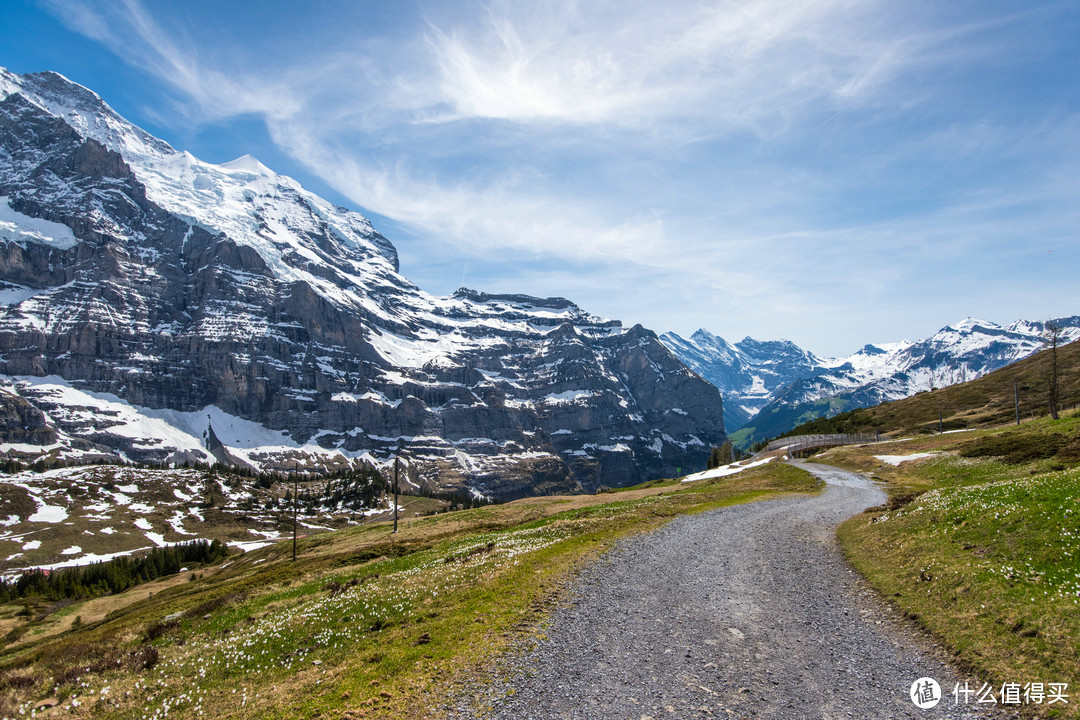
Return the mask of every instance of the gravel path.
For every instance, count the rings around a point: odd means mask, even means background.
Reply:
[[[622,541],[574,584],[573,606],[555,611],[546,636],[535,649],[514,660],[486,692],[493,709],[480,712],[462,700],[454,718],[624,720],[684,718],[968,718],[988,716],[955,704],[950,694],[957,677],[928,650],[929,643],[887,609],[842,557],[833,535],[838,522],[884,500],[884,494],[863,477],[824,465],[803,465],[829,484],[820,496],[762,501],[679,518],[657,531]],[[908,696],[913,681],[924,676],[936,678],[946,696],[935,709],[920,710]]]

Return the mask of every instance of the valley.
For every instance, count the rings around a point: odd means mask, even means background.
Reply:
[[[32,707],[64,717],[138,717],[168,710],[170,716],[276,717],[334,713],[359,717],[438,716],[447,711],[442,702],[488,674],[501,653],[531,641],[549,610],[565,601],[566,584],[621,537],[655,528],[678,516],[784,493],[817,491],[819,485],[805,473],[770,463],[721,479],[684,483],[668,481],[595,495],[522,499],[508,504],[404,520],[398,534],[386,522],[300,538],[300,560],[290,560],[291,543],[286,542],[236,555],[218,566],[196,569],[103,599],[56,605],[33,601],[0,609],[9,629],[0,662],[5,712],[26,714]]]
[[[93,465],[59,468],[42,472],[31,470],[5,475],[0,482],[0,502],[7,515],[0,536],[0,576],[12,577],[26,567],[53,569],[93,563],[153,548],[198,540],[219,540],[239,550],[254,550],[291,536],[294,483],[298,496],[298,532],[305,535],[353,526],[392,515],[392,498],[381,476],[372,469],[339,473],[337,477],[315,476],[295,477],[246,476],[216,469],[151,468]],[[447,509],[450,501],[414,495],[418,488],[403,479],[398,513],[407,517]]]
[[[38,716],[139,718],[154,710],[176,717],[260,717],[330,715],[346,717],[513,717],[526,706],[539,713],[662,713],[667,709],[800,712],[818,700],[874,717],[897,717],[908,711],[907,686],[915,676],[935,676],[948,693],[957,684],[1074,683],[1080,574],[1076,563],[1078,460],[1064,442],[1051,456],[1039,456],[1048,436],[1077,437],[1078,417],[1071,415],[1001,428],[946,433],[822,451],[813,461],[846,468],[856,475],[827,475],[828,491],[798,463],[747,463],[692,482],[664,481],[592,495],[538,498],[402,521],[399,534],[385,521],[300,537],[300,561],[290,560],[291,542],[279,542],[106,597],[56,605],[29,599],[0,608],[6,633],[0,679],[10,712],[40,707]],[[1026,715],[1074,718],[1072,708],[1024,703]],[[576,667],[564,694],[543,692],[547,677]],[[945,697],[939,717],[986,717]],[[831,519],[816,529],[801,526],[809,507]],[[842,560],[831,528],[850,514],[839,533],[839,546],[863,579]],[[811,695],[803,687],[837,681],[835,692]],[[636,651],[618,650],[622,631],[630,632]],[[723,569],[723,580],[709,580],[706,565]],[[792,622],[782,641],[767,634]],[[841,652],[847,637],[861,649]],[[814,635],[793,643],[803,627]],[[879,647],[876,632],[892,638]],[[859,651],[869,658],[849,665]],[[593,690],[574,692],[578,681]]]
[[[1080,703],[1059,698],[1080,676],[1080,546],[1080,362],[1080,316],[1000,324],[968,318],[922,340],[869,344],[847,357],[821,358],[786,340],[729,342],[703,329],[686,338],[591,313],[570,299],[461,288],[444,296],[429,293],[402,275],[397,248],[362,214],[328,201],[249,155],[214,164],[177,149],[120,116],[96,93],[56,73],[17,74],[0,68],[0,579],[0,716],[47,718],[269,718],[692,717],[917,716],[907,693],[913,680],[929,673],[949,689],[967,681],[1029,693],[1012,708],[1026,717],[1076,717]],[[868,433],[888,442],[820,450],[806,463],[775,452],[735,462],[734,452],[787,433]],[[973,707],[945,701],[934,717],[983,717]],[[93,582],[123,564],[122,583]],[[182,564],[177,543],[200,543]]]
[[[788,432],[804,423],[956,385],[961,385],[1035,355],[1049,345],[1048,327],[1056,327],[1057,343],[1064,348],[1080,337],[1080,317],[1075,316],[1044,322],[1017,321],[1005,326],[969,318],[944,328],[925,340],[869,344],[847,358],[821,358],[787,341],[758,341],[748,337],[734,345],[702,329],[686,340],[673,333],[664,333],[660,339],[686,364],[720,389],[725,399],[725,426],[735,445],[745,449]],[[1025,406],[1033,405],[1030,394],[1037,383],[1026,383]]]

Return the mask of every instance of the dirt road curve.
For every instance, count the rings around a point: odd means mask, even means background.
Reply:
[[[986,718],[987,713],[955,705],[951,692],[957,677],[928,651],[928,642],[888,611],[844,561],[833,537],[838,522],[885,499],[883,493],[864,478],[826,465],[803,466],[829,483],[821,496],[758,502],[677,519],[658,531],[626,540],[579,579],[572,607],[555,612],[546,637],[534,651],[513,662],[479,705],[494,703],[491,712],[476,710],[474,698],[459,701],[455,718],[622,720],[708,718],[863,719],[878,718]],[[908,695],[913,682],[926,675],[937,680],[945,697],[935,708],[919,709]]]

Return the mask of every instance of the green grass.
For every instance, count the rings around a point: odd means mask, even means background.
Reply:
[[[1078,417],[1056,421],[1043,420],[1024,426],[905,443],[831,452],[827,461],[873,473],[887,482],[894,502],[847,520],[839,530],[841,544],[852,563],[885,597],[942,641],[971,679],[1001,687],[1003,682],[1069,682],[1070,705],[1025,705],[1027,713],[1080,718],[1080,465],[1061,456],[1080,426]],[[940,455],[894,467],[876,463],[872,455],[909,454],[936,450]]]
[[[534,498],[504,505],[411,520],[393,537],[386,525],[353,529],[302,539],[300,562],[290,562],[288,543],[243,556],[200,579],[163,586],[152,596],[132,595],[101,621],[85,623],[52,636],[13,643],[0,655],[0,714],[12,715],[51,695],[62,702],[64,717],[142,718],[155,716],[189,718],[438,717],[441,701],[470,680],[488,674],[495,658],[532,635],[573,574],[619,537],[655,528],[674,516],[782,493],[816,491],[821,484],[805,472],[788,466],[766,465],[714,482],[656,483],[623,492],[565,498]],[[86,613],[87,606],[72,605],[64,614]]]
[[[1055,460],[1051,469],[1064,469],[1066,465],[1080,463],[1080,414],[1073,414],[1052,422],[1045,421],[1027,424],[1003,432],[986,435],[961,446],[958,452],[962,457],[999,457],[1003,463],[1017,465],[1042,460]]]

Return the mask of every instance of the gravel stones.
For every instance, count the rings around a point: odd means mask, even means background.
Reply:
[[[555,612],[543,638],[534,649],[510,661],[490,687],[457,706],[450,716],[458,719],[486,717],[510,720],[686,718],[963,718],[987,716],[954,704],[949,692],[957,678],[936,656],[928,640],[886,607],[842,557],[834,537],[838,522],[885,498],[866,478],[825,466],[804,465],[829,483],[822,495],[757,502],[679,518],[655,532],[628,538],[580,576],[570,597],[572,604]],[[921,711],[911,702],[909,690],[916,678],[936,677],[946,696],[936,708]]]

